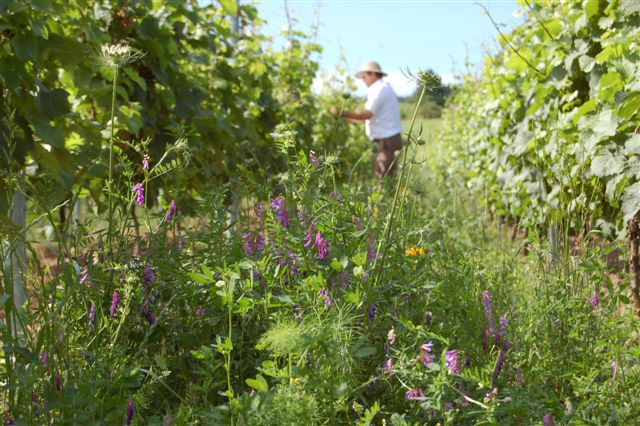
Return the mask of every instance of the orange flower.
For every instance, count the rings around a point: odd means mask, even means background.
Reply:
[[[413,257],[422,256],[426,253],[425,252],[424,248],[420,247],[407,247],[405,251],[405,253],[409,256]]]

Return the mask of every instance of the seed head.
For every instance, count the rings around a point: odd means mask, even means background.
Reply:
[[[122,67],[136,61],[144,56],[146,54],[139,50],[133,48],[126,44],[113,44],[109,45],[102,45],[100,55],[101,60],[105,65],[117,68],[118,67]]]

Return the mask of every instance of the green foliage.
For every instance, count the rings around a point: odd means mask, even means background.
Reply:
[[[563,218],[575,233],[588,222],[610,236],[611,228],[622,234],[627,221],[640,210],[636,199],[638,174],[635,130],[640,119],[640,87],[637,83],[640,72],[640,57],[637,52],[639,13],[625,1],[585,1],[581,2],[523,2],[528,8],[527,20],[507,36],[509,46],[500,38],[501,50],[488,57],[480,77],[466,76],[445,116],[448,123],[446,137],[452,149],[451,165],[466,176],[470,184],[487,197],[499,215],[515,218],[527,225],[544,227]]]

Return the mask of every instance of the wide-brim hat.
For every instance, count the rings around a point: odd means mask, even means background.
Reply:
[[[356,73],[356,78],[361,78],[363,73],[368,72],[373,72],[383,75],[381,76],[386,76],[387,74],[383,72],[380,66],[377,62],[373,61],[369,61],[365,63],[364,63],[360,70]]]

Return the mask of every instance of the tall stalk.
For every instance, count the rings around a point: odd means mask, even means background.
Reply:
[[[115,109],[117,80],[119,68],[116,64],[114,67],[114,74],[112,90],[111,121],[111,131],[109,147],[109,166],[108,189],[108,249],[111,256],[113,258],[112,243],[112,233],[113,213],[112,190],[112,162],[113,152],[114,130]]]
[[[425,94],[428,87],[427,84],[423,84],[420,95],[415,107],[407,137],[407,145],[403,151],[400,174],[396,183],[396,186],[390,214],[385,226],[382,237],[378,245],[378,253],[381,253],[380,260],[378,263],[378,255],[374,260],[373,268],[375,272],[375,278],[373,287],[376,288],[380,280],[382,268],[386,255],[385,246],[390,235],[394,224],[394,218],[396,211],[396,207],[398,203],[398,196],[400,191],[400,187],[404,177],[408,151],[413,129],[417,115],[418,109]],[[369,292],[368,298],[371,298],[371,292]],[[410,176],[408,174],[407,179],[407,184]]]

